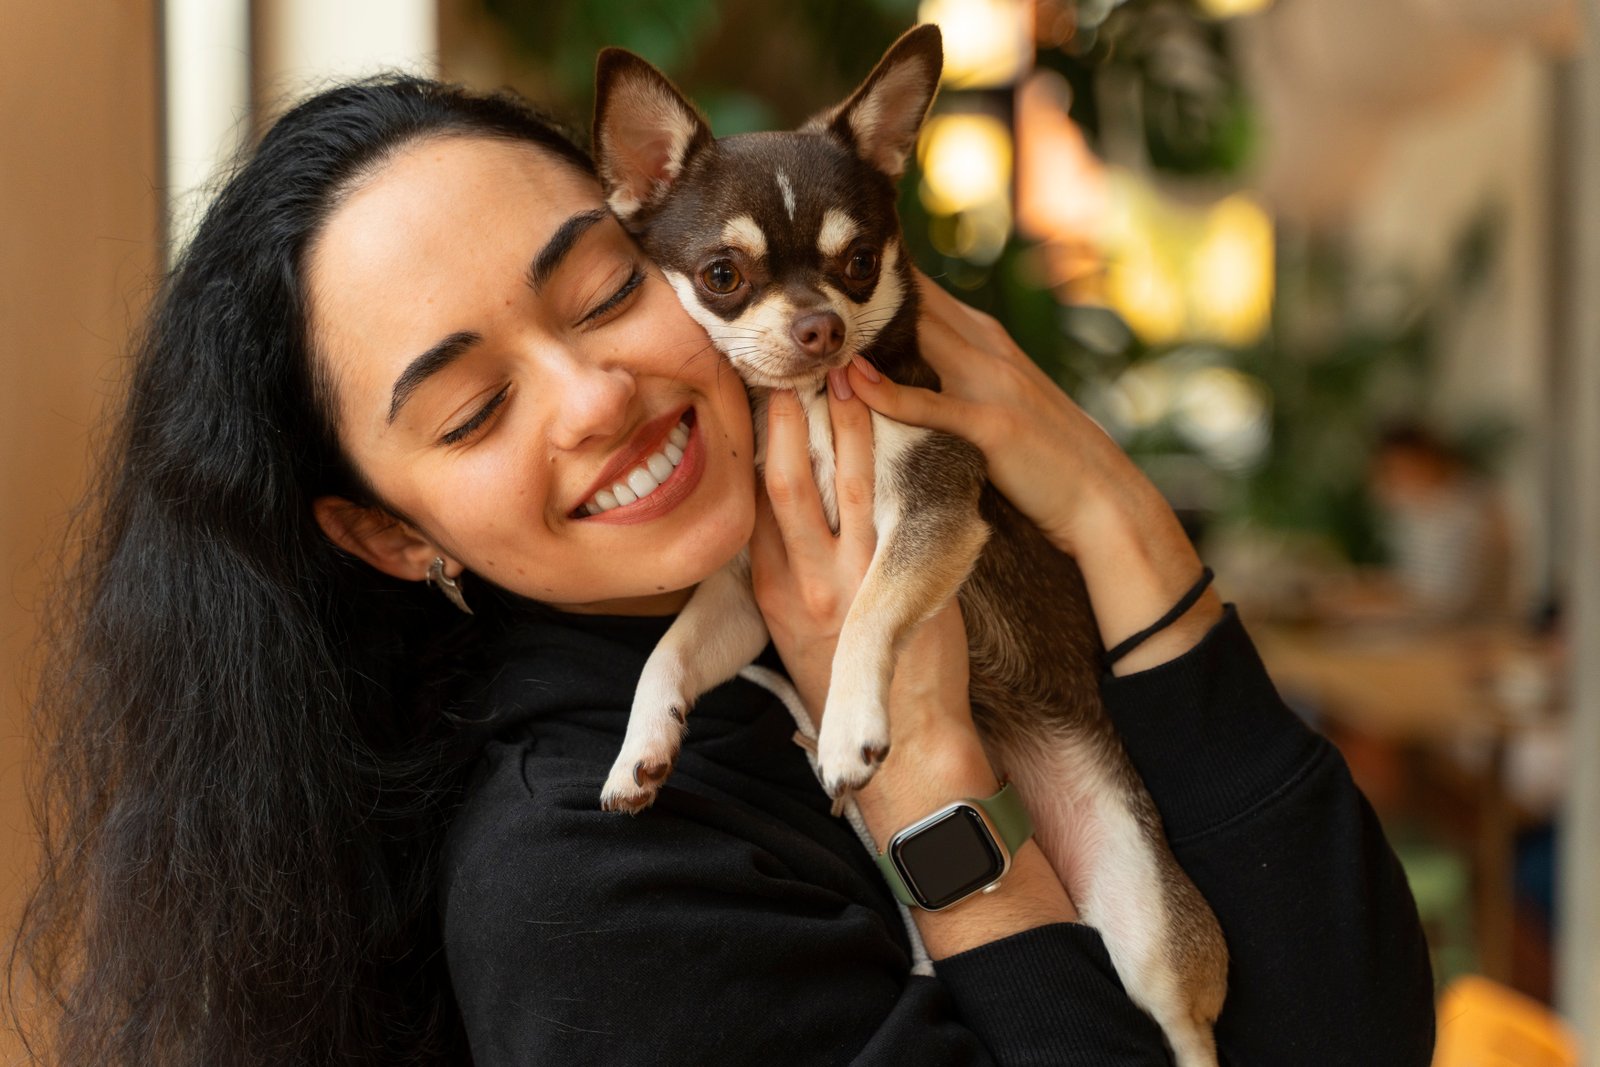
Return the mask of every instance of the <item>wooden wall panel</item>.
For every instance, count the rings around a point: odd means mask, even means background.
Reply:
[[[0,5],[0,927],[8,944],[35,852],[22,786],[32,758],[27,742],[28,660],[44,578],[62,551],[61,522],[83,489],[91,437],[100,411],[121,380],[120,358],[143,310],[160,259],[158,7],[156,0],[8,0]],[[11,1035],[0,1028],[0,1063],[15,1063],[17,1052]]]

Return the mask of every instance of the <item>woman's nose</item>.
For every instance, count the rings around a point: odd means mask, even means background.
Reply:
[[[553,445],[564,450],[575,449],[591,438],[612,438],[626,426],[629,406],[635,391],[635,381],[631,372],[608,361],[597,361],[578,354],[571,354],[559,362],[555,381]]]

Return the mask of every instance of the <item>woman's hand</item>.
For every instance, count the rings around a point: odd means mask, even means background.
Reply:
[[[942,393],[896,385],[858,358],[848,372],[851,389],[873,408],[894,420],[941,430],[967,438],[985,453],[991,482],[1060,549],[1079,561],[1107,648],[1160,618],[1200,575],[1201,564],[1169,505],[1127,455],[1014,343],[997,320],[967,307],[919,272],[922,307],[918,336],[921,353],[942,379]],[[1117,664],[1118,674],[1161,664],[1193,646],[1221,614],[1221,600],[1210,590],[1179,622],[1146,642]]]
[[[837,392],[829,392],[828,405],[835,443],[835,484],[839,510],[839,533],[829,529],[811,465],[804,412],[792,391],[780,391],[769,398],[764,500],[758,503],[756,527],[751,546],[752,572],[756,597],[781,658],[815,723],[825,703],[838,636],[876,549],[871,411],[857,399],[840,400]],[[896,740],[941,734],[948,728],[974,735],[967,702],[968,664],[966,637],[958,607],[952,603],[915,633],[900,654],[891,693]]]
[[[758,486],[757,518],[751,545],[752,577],[756,598],[778,651],[808,711],[817,719],[824,704],[839,632],[875,550],[876,534],[872,516],[873,475],[870,412],[859,402],[844,403],[829,395],[829,412],[834,434],[839,526],[837,536],[828,526],[809,458],[806,418],[795,393],[784,389],[770,395],[764,483]]]
[[[898,421],[937,429],[966,438],[985,452],[991,481],[1062,550],[1075,556],[1084,528],[1108,495],[1130,501],[1156,492],[1122,450],[1014,343],[998,320],[964,305],[918,271],[922,311],[917,335],[921,352],[942,380],[942,393],[898,385],[879,376],[859,357],[849,371],[851,387],[874,409]]]

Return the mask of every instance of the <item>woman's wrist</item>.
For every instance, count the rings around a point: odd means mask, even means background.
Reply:
[[[1000,784],[975,733],[952,730],[934,732],[922,731],[908,737],[905,730],[898,731],[887,758],[869,783],[856,792],[855,799],[870,832],[881,847],[893,833],[946,804],[967,797],[986,797],[997,791]]]
[[[1164,616],[1194,585],[1204,570],[1198,555],[1170,506],[1142,475],[1134,483],[1087,494],[1070,545],[1057,545],[1074,556],[1084,577],[1104,647],[1110,648]],[[1222,601],[1214,589],[1209,589],[1173,623],[1147,639],[1115,664],[1113,671],[1119,675],[1134,673],[1167,662],[1194,647],[1222,615]]]
[[[881,849],[893,834],[955,800],[992,796],[1000,785],[974,730],[923,732],[896,746],[871,782],[856,793],[856,801],[873,839]],[[994,891],[975,895],[943,912],[911,911],[931,957],[936,960],[1049,923],[1078,921],[1077,911],[1057,875],[1036,843],[1030,839],[1017,849],[1008,872]]]

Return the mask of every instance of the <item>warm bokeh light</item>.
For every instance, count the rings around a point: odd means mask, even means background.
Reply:
[[[940,249],[948,254],[956,255],[978,265],[987,265],[994,262],[1004,249],[1011,232],[1011,214],[1009,204],[1005,198],[998,198],[963,212],[956,217],[953,238],[950,247]]]
[[[1053,71],[1040,71],[1029,77],[1017,93],[1016,110],[1017,140],[1017,221],[1020,230],[1031,238],[1053,242],[1101,241],[1108,208],[1107,167],[1092,151],[1080,129],[1067,115],[1073,94],[1065,78]]]
[[[979,264],[989,264],[1000,256],[1010,232],[1012,221],[1010,199],[1013,153],[1010,131],[1004,122],[994,117],[980,114],[949,114],[932,116],[925,125],[918,151],[923,175],[919,190],[923,203],[933,215],[947,220],[932,227],[929,235],[941,252]]]
[[[1242,348],[1259,340],[1269,324],[1274,290],[1273,225],[1264,210],[1245,194],[1234,194],[1199,212],[1171,201],[1133,175],[1113,173],[1111,205],[1104,246],[1106,258],[1105,300],[1147,344],[1162,345],[1185,339],[1213,341]]]
[[[1214,18],[1230,18],[1253,14],[1264,10],[1272,5],[1273,0],[1200,0],[1198,5],[1204,14]]]
[[[1030,0],[923,0],[918,9],[918,22],[939,24],[943,34],[944,56],[943,82],[953,88],[987,88],[1015,84],[1030,67],[1033,57],[1032,28],[1033,12]]]
[[[1071,92],[1060,76],[1043,72],[1030,77],[1017,94],[1017,223],[1024,234],[1042,243],[1051,283],[1063,301],[1103,303],[1119,313],[1145,344],[1164,345],[1195,338],[1243,347],[1259,340],[1269,323],[1274,290],[1273,223],[1252,198],[1236,193],[1201,211],[1175,202],[1143,176],[1108,166],[1095,155],[1068,113]]]
[[[919,160],[923,173],[921,197],[928,209],[936,214],[950,215],[1008,197],[1011,179],[1012,147],[1010,135],[1004,123],[990,116],[970,114],[933,115],[925,126],[919,146]]]
[[[1197,334],[1243,347],[1257,340],[1268,325],[1274,289],[1273,226],[1265,211],[1245,195],[1233,195],[1216,204],[1207,215],[1200,243],[1191,254],[1188,267],[1190,311]]]
[[[1148,345],[1171,344],[1183,338],[1186,316],[1183,281],[1174,266],[1148,238],[1153,235],[1136,233],[1131,240],[1111,253],[1106,269],[1105,294],[1108,303]]]

